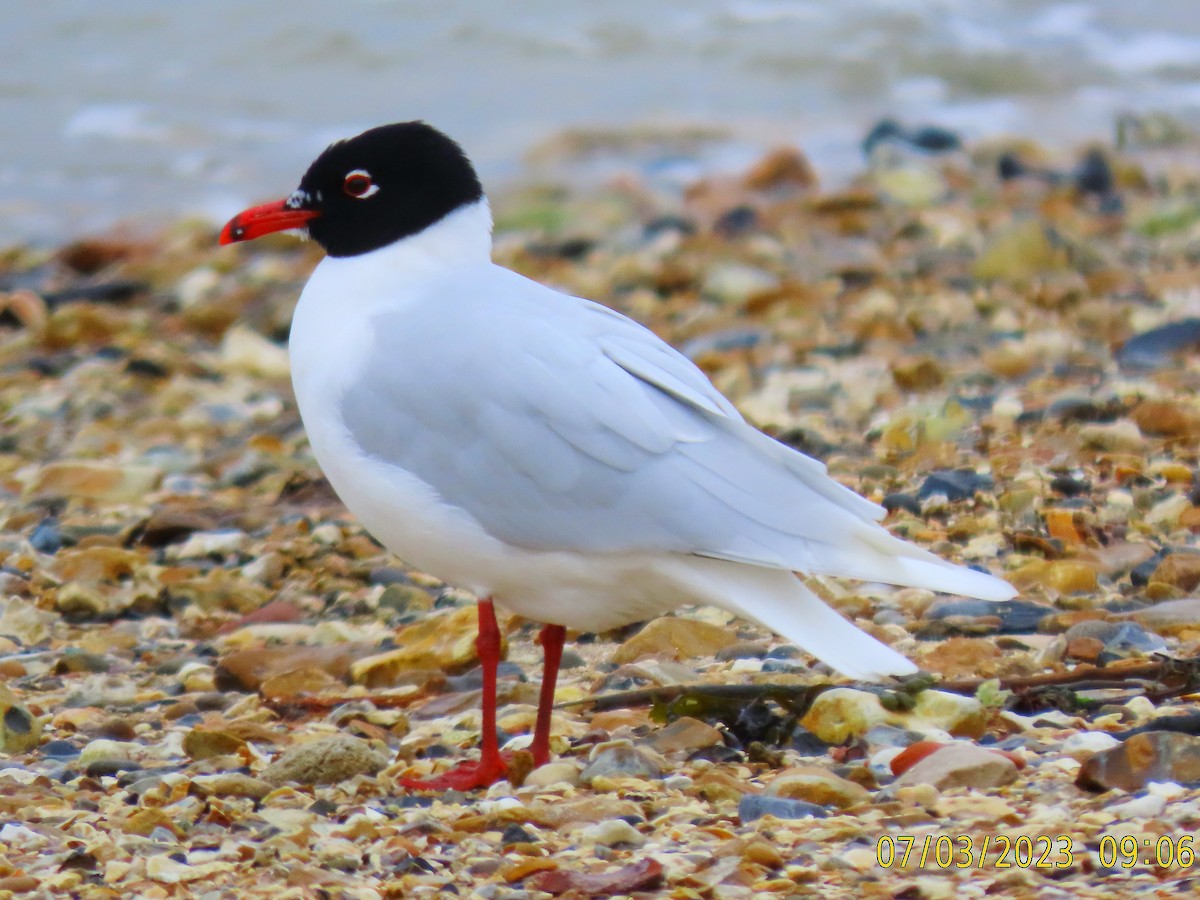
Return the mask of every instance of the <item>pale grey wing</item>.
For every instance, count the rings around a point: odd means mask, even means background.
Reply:
[[[697,554],[785,569],[890,580],[895,554],[942,568],[941,560],[896,539],[873,523],[879,508],[831,480],[820,464],[766,437],[744,422],[694,365],[639,325],[604,308],[559,294],[512,274],[511,293],[489,304],[456,301],[462,292],[449,291],[441,309],[380,318],[363,377],[343,398],[346,428],[367,452],[414,474],[504,542],[531,549],[595,552],[668,551]]]

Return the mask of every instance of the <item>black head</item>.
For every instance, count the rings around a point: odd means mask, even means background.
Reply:
[[[479,179],[461,147],[450,138],[423,122],[415,121],[377,127],[331,145],[312,163],[296,190],[285,201],[249,210],[232,220],[222,233],[222,243],[244,240],[285,228],[306,227],[311,237],[332,256],[343,257],[367,253],[424,230],[458,208],[481,199],[484,194]]]

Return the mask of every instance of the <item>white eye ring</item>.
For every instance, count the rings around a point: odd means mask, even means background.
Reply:
[[[356,199],[366,199],[379,192],[379,186],[373,183],[370,173],[362,169],[355,169],[346,174],[343,183],[343,189],[346,194]]]

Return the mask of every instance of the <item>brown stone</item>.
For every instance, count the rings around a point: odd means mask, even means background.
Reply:
[[[1176,732],[1154,731],[1133,735],[1118,746],[1095,754],[1082,764],[1076,780],[1077,786],[1086,790],[1099,791],[1117,788],[1132,792],[1143,788],[1151,781],[1186,783],[1200,781],[1200,737]]]
[[[335,678],[345,678],[353,662],[369,651],[367,645],[348,643],[317,647],[300,645],[249,649],[232,652],[221,658],[217,666],[218,686],[223,682],[246,691],[258,691],[265,680],[291,672],[317,668]]]
[[[266,781],[238,772],[226,772],[197,776],[192,779],[193,786],[204,795],[222,797],[246,797],[259,801],[274,790],[274,786]]]
[[[157,469],[144,466],[123,466],[91,461],[62,461],[44,465],[28,489],[30,497],[66,497],[117,502],[141,500],[157,486],[162,473]]]
[[[743,184],[750,190],[772,190],[785,187],[800,188],[816,187],[818,181],[816,172],[807,158],[799,149],[792,147],[781,147],[771,151],[752,166],[744,177]]]
[[[663,753],[686,751],[688,752],[717,745],[722,743],[722,736],[719,730],[695,718],[684,716],[673,722],[654,735],[652,743],[656,750]]]
[[[210,510],[175,503],[156,509],[140,529],[139,542],[148,546],[159,547],[182,540],[192,533],[215,530],[218,524],[217,518]]]
[[[13,895],[37,891],[42,885],[41,879],[25,874],[14,874],[0,878],[0,895],[10,891]]]
[[[1183,437],[1195,433],[1200,425],[1200,418],[1193,409],[1165,400],[1144,400],[1131,411],[1130,415],[1143,434],[1168,437]]]
[[[1003,661],[1003,655],[993,640],[959,636],[923,646],[915,660],[922,669],[953,679],[967,677],[989,678],[998,674]]]
[[[169,814],[160,808],[154,807],[139,809],[128,816],[121,825],[125,833],[147,836],[157,828],[162,828],[172,833],[179,839],[185,835]]]
[[[896,783],[900,785],[929,784],[941,790],[962,787],[986,789],[1001,786],[1012,782],[1017,778],[1018,770],[1012,760],[1002,755],[972,744],[954,743],[941,748],[922,759],[901,775]]]
[[[864,787],[817,766],[795,766],[781,772],[766,785],[764,791],[766,795],[802,800],[819,805],[846,808],[856,806],[870,801],[872,795]]]
[[[1035,560],[1014,571],[1006,573],[1006,578],[1019,592],[1039,587],[1056,594],[1088,593],[1096,591],[1098,584],[1096,572],[1093,568],[1085,563],[1073,560],[1057,560],[1051,561]]]
[[[293,782],[303,785],[335,784],[361,774],[375,775],[388,764],[388,759],[376,751],[365,741],[345,735],[337,735],[296,746],[288,750],[262,772],[262,779],[275,785]]]
[[[899,360],[893,363],[891,368],[893,379],[898,387],[903,390],[917,392],[931,390],[940,386],[944,383],[946,375],[944,366],[935,359],[928,357]]]
[[[92,547],[84,549],[64,549],[55,557],[54,570],[59,578],[65,581],[88,583],[115,582],[130,577],[144,560],[140,553],[111,547]]]
[[[640,631],[625,641],[613,654],[612,661],[620,664],[633,662],[645,656],[661,659],[680,660],[686,658],[713,656],[716,652],[734,643],[739,639],[731,628],[725,628],[697,620],[668,616],[652,620]]]
[[[507,882],[512,883],[521,880],[534,873],[558,868],[558,862],[554,859],[547,857],[522,857],[503,866],[500,870],[500,876]]]
[[[371,687],[385,687],[396,683],[413,670],[441,670],[452,674],[464,672],[478,664],[476,644],[478,636],[478,610],[472,605],[425,618],[402,629],[396,636],[397,648],[356,661],[350,668],[352,681]],[[506,625],[508,618],[497,610],[501,634],[501,658],[507,657]]]
[[[249,750],[245,741],[236,736],[222,731],[203,729],[192,729],[183,738],[183,751],[194,760],[200,760],[216,757],[236,754],[245,757],[249,761]]]
[[[1090,609],[1055,612],[1043,617],[1038,624],[1039,631],[1046,634],[1057,634],[1065,632],[1077,624],[1087,621],[1103,621],[1109,619],[1109,614],[1103,610]]]
[[[1150,580],[1168,584],[1185,592],[1190,592],[1200,586],[1200,554],[1180,553],[1173,553],[1162,560],[1152,574]]]
[[[1068,641],[1065,654],[1067,658],[1085,662],[1095,662],[1105,650],[1105,643],[1097,638],[1089,637],[1075,637]]]
[[[1052,508],[1044,510],[1042,514],[1050,535],[1069,546],[1082,544],[1083,538],[1075,524],[1076,510]]]
[[[260,686],[260,691],[264,697],[275,699],[293,697],[301,695],[313,695],[340,691],[344,686],[344,682],[323,669],[306,667],[271,676],[263,680]]]

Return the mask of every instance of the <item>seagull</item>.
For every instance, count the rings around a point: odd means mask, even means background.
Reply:
[[[337,494],[366,529],[403,561],[479,597],[477,647],[484,687],[480,755],[430,779],[405,779],[412,789],[478,789],[507,777],[495,725],[500,634],[492,601],[539,624],[545,661],[531,751],[538,767],[550,759],[551,712],[566,628],[596,633],[661,615],[683,604],[713,605],[760,623],[850,678],[866,680],[916,672],[910,660],[860,630],[819,599],[796,574],[840,576],[996,600],[1010,599],[1016,592],[998,577],[956,565],[894,536],[879,524],[884,510],[830,478],[824,465],[753,428],[692,362],[643,326],[603,305],[556,291],[492,262],[492,216],[478,176],[460,145],[432,126],[416,120],[373,128],[324,149],[288,198],[244,210],[223,227],[219,242],[229,244],[284,230],[304,231],[327,252],[302,291],[292,321],[289,352],[295,397],[315,458]]]

